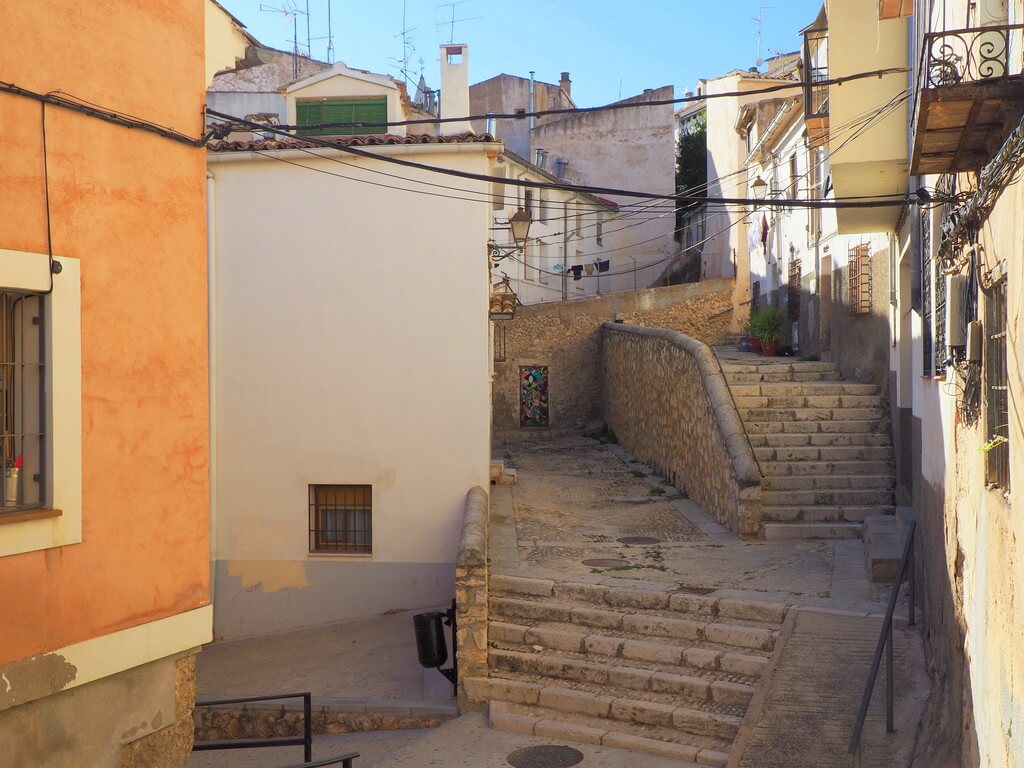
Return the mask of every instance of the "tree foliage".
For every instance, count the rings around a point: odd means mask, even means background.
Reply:
[[[705,196],[707,179],[707,132],[706,113],[701,111],[685,128],[681,133],[677,144],[676,153],[675,182],[677,191],[682,193],[691,190],[690,194]],[[685,211],[679,210],[676,214],[676,240],[682,240],[682,221]]]

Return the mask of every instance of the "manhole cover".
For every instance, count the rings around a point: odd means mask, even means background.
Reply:
[[[716,591],[716,588],[688,585],[680,585],[676,591],[684,593],[699,595],[706,595]]]
[[[511,753],[507,758],[507,762],[515,768],[569,768],[578,764],[583,760],[584,754],[576,749],[566,746],[551,746],[546,745],[522,748]]]
[[[590,559],[582,561],[583,565],[591,567],[615,567],[628,564],[627,561],[623,560],[607,558],[599,558],[595,559]]]
[[[630,537],[624,537],[616,539],[619,543],[631,545],[650,545],[662,543],[662,540],[657,538],[640,536],[632,536]]]

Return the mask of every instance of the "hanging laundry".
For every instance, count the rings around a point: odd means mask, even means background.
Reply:
[[[573,280],[578,281],[582,279],[583,265],[575,265],[569,268],[569,270],[573,275]]]
[[[610,268],[610,260],[601,260],[597,262],[598,272],[601,273],[608,272]]]
[[[763,247],[767,248],[767,245],[769,237],[769,224],[766,215],[762,214],[761,235],[761,242]]]
[[[592,264],[588,264],[584,265],[585,272],[588,276],[593,275],[594,271],[594,265]]]

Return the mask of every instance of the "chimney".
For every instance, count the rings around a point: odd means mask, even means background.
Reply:
[[[571,100],[571,89],[572,83],[570,79],[570,72],[562,72],[560,79],[560,88],[567,98]]]
[[[446,118],[468,116],[470,112],[468,73],[468,46],[464,44],[450,44],[440,45],[441,78],[440,87],[440,118]],[[439,135],[454,135],[472,132],[469,121],[462,121],[439,124]]]

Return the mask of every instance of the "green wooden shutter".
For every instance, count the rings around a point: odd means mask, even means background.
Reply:
[[[387,121],[387,97],[365,99],[328,99],[317,101],[296,102],[297,125],[314,125],[326,123],[383,123]],[[348,127],[299,129],[299,135],[347,135],[382,134],[387,132],[387,127]]]

